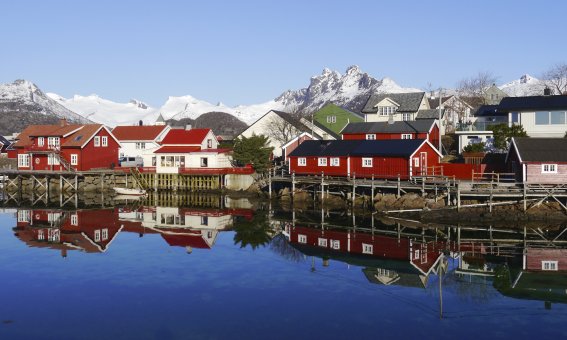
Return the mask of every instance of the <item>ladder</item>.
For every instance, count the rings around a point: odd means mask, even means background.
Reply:
[[[141,173],[137,167],[132,167],[131,169],[130,167],[130,172],[140,188],[145,190],[149,190],[151,187],[149,183],[146,180],[141,174]]]

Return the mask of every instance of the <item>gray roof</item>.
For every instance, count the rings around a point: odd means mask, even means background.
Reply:
[[[330,136],[331,136],[336,139],[340,139],[340,135],[336,134],[335,132],[331,130],[327,127],[315,120],[314,119],[313,123],[315,126],[324,131]]]
[[[342,132],[344,134],[374,133],[412,133],[429,132],[435,121],[434,119],[421,119],[423,120],[411,121],[396,121],[391,124],[387,122],[371,122],[351,123],[346,126]]]
[[[161,122],[159,123],[164,122],[165,122],[165,120],[162,114],[160,113],[156,121],[157,122]]]
[[[419,110],[415,119],[417,120],[428,119],[437,119],[439,116],[439,110],[437,109],[425,109],[423,110]],[[445,109],[441,109],[441,117],[445,116],[444,115]]]
[[[517,137],[513,137],[514,144],[515,144],[522,162],[567,162],[567,138],[539,138]]]
[[[377,112],[376,104],[377,104],[386,98],[388,98],[399,104],[398,112],[414,112],[418,111],[419,107],[424,96],[426,92],[416,92],[412,93],[383,93],[375,94],[371,95],[367,102],[362,110],[363,113],[373,113]]]

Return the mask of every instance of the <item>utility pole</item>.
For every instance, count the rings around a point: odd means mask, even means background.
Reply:
[[[442,140],[441,132],[442,108],[442,88],[439,88],[439,96],[438,115],[438,122],[439,136],[438,145],[439,151],[442,155]]]

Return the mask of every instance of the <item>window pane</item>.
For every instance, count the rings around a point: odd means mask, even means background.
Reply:
[[[551,124],[565,124],[565,112],[561,111],[554,111],[550,113],[550,116]]]
[[[535,124],[538,125],[548,125],[549,123],[549,112],[536,112],[535,115]]]

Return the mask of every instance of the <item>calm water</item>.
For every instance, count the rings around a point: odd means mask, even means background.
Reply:
[[[523,246],[500,243],[497,251],[490,247],[490,231],[449,228],[434,229],[380,222],[369,217],[354,217],[344,212],[312,212],[256,211],[249,208],[212,207],[186,208],[150,206],[71,211],[36,208],[5,210],[0,216],[0,339],[105,339],[270,338],[407,338],[419,336],[429,338],[491,338],[566,337],[567,333],[564,277],[562,273],[524,273],[513,290],[508,286],[500,291],[494,288],[494,274],[500,272],[504,262],[510,272],[507,282],[515,281],[521,268]],[[551,239],[563,229],[542,230]],[[522,237],[522,231],[505,237]],[[438,271],[443,273],[440,288]],[[515,297],[524,294],[529,300]],[[500,235],[492,231],[493,240]]]

